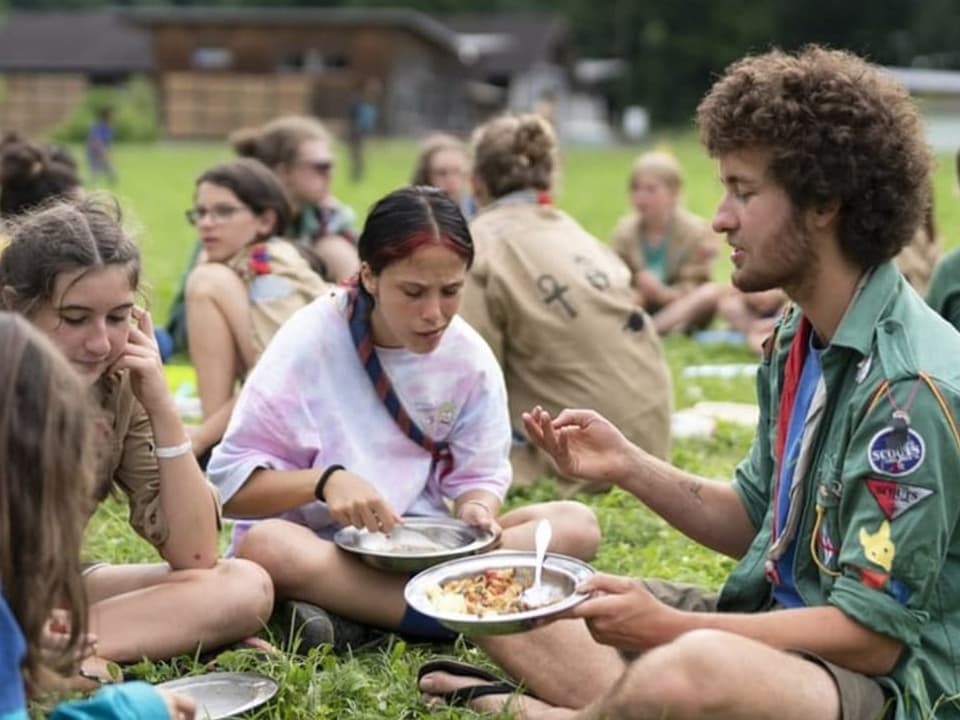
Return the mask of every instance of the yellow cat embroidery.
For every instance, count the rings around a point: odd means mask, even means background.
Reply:
[[[884,519],[876,532],[871,534],[864,528],[859,529],[859,539],[867,559],[879,566],[889,573],[891,569],[896,550],[895,546],[890,537],[890,526],[888,521]]]

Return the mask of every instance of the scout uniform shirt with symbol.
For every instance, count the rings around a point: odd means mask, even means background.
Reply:
[[[481,210],[470,224],[477,255],[467,278],[461,314],[489,343],[505,374],[513,429],[522,429],[521,413],[539,404],[553,414],[566,407],[592,407],[610,419],[627,437],[658,457],[666,457],[669,449],[669,428],[672,393],[669,373],[659,339],[646,314],[634,304],[629,271],[614,253],[556,207],[541,193],[526,191],[507,195]]]
[[[857,624],[902,643],[899,659],[889,675],[877,678],[889,694],[895,720],[960,717],[960,706],[944,700],[933,714],[936,700],[960,694],[960,642],[960,469],[960,362],[960,337],[911,290],[891,261],[875,268],[855,294],[821,359],[825,391],[821,423],[809,453],[810,461],[802,488],[797,491],[796,552],[792,570],[797,592],[806,606],[833,606]],[[776,428],[790,347],[802,319],[795,307],[785,315],[758,374],[759,427],[750,453],[737,468],[733,485],[757,534],[727,579],[720,596],[720,611],[753,612],[771,607],[771,586],[763,569],[772,543],[776,466]],[[897,411],[907,413],[902,426],[893,416]],[[922,451],[901,446],[914,441]]]

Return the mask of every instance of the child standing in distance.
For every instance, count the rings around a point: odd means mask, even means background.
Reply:
[[[536,521],[548,516],[553,524],[552,551],[592,558],[600,538],[593,512],[577,502],[534,504],[501,515],[500,506],[511,480],[509,423],[502,374],[485,342],[457,314],[466,273],[474,254],[467,224],[451,199],[434,188],[401,188],[381,199],[372,209],[359,240],[361,271],[350,287],[320,298],[298,312],[280,329],[245,383],[223,442],[214,449],[208,476],[220,488],[229,515],[259,522],[238,522],[233,533],[237,555],[262,565],[271,574],[279,597],[292,602],[281,610],[304,629],[305,645],[327,642],[344,647],[340,618],[419,637],[450,639],[451,633],[405,604],[403,591],[408,577],[375,569],[336,547],[331,538],[344,525],[388,532],[406,515],[448,516],[452,514],[472,526],[502,531],[502,547],[532,549]]]
[[[185,301],[189,354],[196,371],[203,416],[202,424],[190,432],[198,458],[223,437],[233,405],[235,384],[245,378],[273,335],[291,315],[327,289],[327,283],[314,271],[298,248],[283,237],[290,222],[290,208],[282,187],[272,172],[257,160],[242,158],[209,168],[195,181],[194,206],[186,215],[196,228],[203,248],[203,261],[191,270],[186,284]]]
[[[682,179],[680,166],[672,156],[664,152],[651,152],[637,157],[632,169],[629,188],[632,211],[619,222],[614,232],[613,246],[632,272],[637,301],[652,315],[654,326],[661,335],[680,330],[686,330],[707,325],[716,310],[721,291],[718,286],[710,282],[712,261],[716,253],[718,239],[706,222],[680,206]]]
[[[86,649],[86,596],[80,569],[79,550],[94,483],[95,465],[94,431],[96,420],[86,387],[55,347],[25,320],[13,314],[0,312],[0,719],[27,720],[26,694],[51,690],[59,674],[72,675]],[[87,701],[64,703],[54,710],[52,718],[88,719],[185,720],[194,716],[193,701],[160,691],[141,681],[106,688]],[[69,630],[52,644],[44,632],[59,602],[66,602]]]
[[[117,175],[113,164],[112,151],[115,135],[113,124],[113,108],[105,107],[98,110],[96,119],[89,131],[86,142],[86,152],[91,183],[96,183],[101,177],[111,184],[115,184],[117,180]]]
[[[272,607],[272,588],[263,570],[249,562],[217,559],[219,504],[216,490],[204,479],[169,391],[154,340],[150,314],[135,304],[140,278],[140,252],[121,225],[118,205],[91,198],[74,204],[63,202],[25,216],[13,226],[10,244],[0,257],[0,297],[5,308],[22,314],[51,339],[83,379],[100,405],[97,421],[98,461],[95,497],[99,502],[116,486],[128,497],[131,527],[157,549],[164,562],[151,565],[95,565],[83,575],[89,603],[88,626],[97,639],[99,657],[120,662],[165,658],[236,641],[259,632]]]

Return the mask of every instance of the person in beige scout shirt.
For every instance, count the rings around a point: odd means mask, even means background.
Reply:
[[[672,156],[664,152],[650,152],[636,158],[631,172],[629,189],[632,212],[620,220],[613,234],[613,247],[630,269],[638,302],[652,315],[654,324],[660,334],[705,326],[712,319],[722,292],[721,286],[711,282],[711,265],[717,251],[718,239],[705,221],[679,205],[682,178],[680,166]]]
[[[474,135],[474,192],[481,210],[469,226],[476,245],[476,260],[467,280],[461,314],[480,332],[492,348],[505,374],[512,425],[517,442],[511,454],[515,485],[525,485],[554,470],[552,463],[522,437],[521,412],[538,404],[552,412],[565,407],[604,407],[604,412],[616,416],[629,437],[661,458],[668,455],[672,388],[669,373],[658,336],[648,315],[634,303],[629,271],[613,252],[582,228],[574,219],[553,205],[550,194],[558,161],[555,135],[544,118],[533,114],[499,117],[478,128]]]
[[[268,574],[249,560],[218,560],[219,497],[199,468],[166,383],[149,312],[135,305],[141,271],[139,249],[121,226],[118,205],[94,198],[58,203],[12,222],[11,242],[0,257],[0,296],[5,310],[20,313],[53,341],[90,389],[97,402],[96,436],[98,456],[97,487],[88,491],[91,502],[81,510],[89,514],[115,487],[127,497],[130,526],[156,549],[163,562],[152,564],[94,564],[83,576],[89,608],[87,627],[95,638],[94,656],[84,660],[83,671],[103,676],[106,661],[133,662],[146,658],[157,660],[213,648],[256,634],[270,615],[274,595]],[[70,629],[52,621],[51,634],[70,633]]]
[[[203,173],[196,182],[195,206],[186,213],[189,221],[197,227],[206,260],[194,268],[187,279],[185,296],[189,353],[197,374],[198,390],[204,417],[202,424],[191,431],[195,453],[201,457],[222,438],[234,403],[234,385],[246,376],[276,331],[294,313],[330,287],[311,267],[303,252],[282,236],[292,216],[285,194],[274,174],[260,161],[244,158],[217,165]]]

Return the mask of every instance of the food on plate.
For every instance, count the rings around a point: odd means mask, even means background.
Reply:
[[[401,526],[397,526],[389,535],[381,532],[369,533],[364,536],[361,543],[362,547],[369,552],[390,553],[421,553],[425,554],[438,552],[448,549],[444,545],[433,540],[422,533],[413,531],[408,531]]]
[[[523,592],[529,584],[520,581],[515,568],[488,569],[481,573],[465,577],[448,580],[426,589],[426,596],[437,612],[443,614],[464,614],[482,617],[490,615],[505,615],[522,612],[528,609],[522,598]],[[554,597],[547,604],[558,602],[561,598]]]

